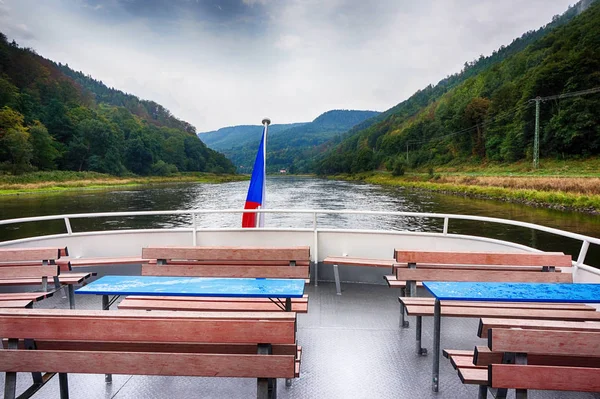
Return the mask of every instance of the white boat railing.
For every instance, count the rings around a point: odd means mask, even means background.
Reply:
[[[198,226],[198,216],[214,214],[241,214],[247,212],[252,212],[270,214],[303,214],[312,216],[312,226],[308,229],[314,232],[316,242],[319,231],[324,229],[319,224],[319,216],[326,215],[354,215],[377,216],[390,216],[406,218],[431,219],[443,219],[442,235],[454,235],[449,233],[450,223],[457,220],[463,220],[492,223],[515,226],[552,234],[580,241],[581,245],[577,258],[574,264],[579,267],[597,272],[596,268],[590,268],[584,264],[587,253],[591,244],[600,246],[600,238],[593,237],[531,223],[505,219],[480,216],[452,214],[405,212],[342,210],[320,209],[263,209],[255,210],[233,209],[222,209],[220,210],[182,210],[160,211],[137,211],[69,214],[30,217],[1,220],[0,225],[12,225],[24,223],[59,220],[63,219],[67,236],[79,234],[88,234],[73,231],[71,220],[77,219],[127,217],[142,216],[180,215],[187,216],[192,220],[191,226],[174,226],[173,229],[189,229],[193,237],[193,244],[196,245],[196,232],[204,230],[242,230],[242,227],[217,227],[213,226],[209,228]],[[372,234],[373,230],[365,230],[333,228],[337,231],[368,232]],[[257,228],[257,230],[283,229],[277,226]],[[0,242],[0,246],[23,240],[19,240]],[[283,228],[289,231],[296,231],[301,229],[295,228]],[[308,230],[304,228],[300,230]]]

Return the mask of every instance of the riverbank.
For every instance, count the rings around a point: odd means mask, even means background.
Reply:
[[[513,164],[508,166],[496,165],[475,165],[450,168],[440,168],[407,173],[402,176],[393,176],[388,172],[367,173],[350,176],[334,176],[340,179],[365,182],[373,184],[404,187],[412,189],[435,191],[440,193],[526,204],[532,206],[574,211],[600,215],[600,160],[583,160],[566,162],[554,161],[545,161],[542,168],[532,170],[529,164]]]
[[[169,176],[157,176],[141,177],[135,176],[119,177],[92,172],[53,171],[55,172],[39,172],[20,175],[0,175],[0,195],[15,195],[73,190],[88,190],[132,186],[191,182],[204,183],[221,183],[235,181],[247,180],[249,176],[239,175],[218,175],[206,173],[188,173]]]

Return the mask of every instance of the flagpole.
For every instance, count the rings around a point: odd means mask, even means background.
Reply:
[[[267,143],[267,139],[268,127],[272,121],[266,117],[261,121],[264,127],[264,135],[263,150],[262,148],[263,154],[263,163],[264,179],[263,190],[262,194],[263,202],[259,208],[265,208],[266,202],[266,198],[265,194],[266,188],[266,173]],[[259,227],[264,227],[264,223],[265,217],[264,213],[261,212],[258,216],[257,221]]]

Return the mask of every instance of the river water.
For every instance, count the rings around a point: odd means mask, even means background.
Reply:
[[[486,216],[528,222],[600,238],[600,216],[536,208],[523,205],[468,198],[359,183],[290,176],[276,176],[267,178],[267,208],[363,210],[445,213]],[[243,207],[249,181],[218,184],[176,184],[122,189],[73,191],[55,194],[8,196],[0,197],[0,220],[33,216],[82,213],[137,211],[144,210],[239,209]],[[508,240],[544,250],[563,251],[577,257],[581,245],[578,241],[517,227],[470,221],[452,221],[449,227],[449,233],[474,234]],[[386,229],[416,231],[442,231],[443,223],[441,219],[422,219],[393,217],[346,215],[326,215],[319,217],[319,228],[332,227],[363,229]],[[129,218],[77,219],[72,221],[74,231],[82,231],[127,228],[147,228],[191,225],[189,216],[154,216]],[[65,232],[64,222],[53,222],[0,226],[0,241],[30,236]],[[266,226],[297,227],[312,227],[312,216],[287,214],[283,215],[267,215]],[[213,214],[202,216],[198,223],[202,226],[240,227],[242,217],[238,214]],[[600,267],[600,247],[591,245],[585,263]]]

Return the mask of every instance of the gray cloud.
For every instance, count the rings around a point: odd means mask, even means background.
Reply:
[[[573,0],[515,0],[508,2],[488,0],[457,0],[433,1],[381,0],[370,2],[355,0],[91,0],[4,0],[0,5],[0,29],[9,37],[51,59],[65,63],[114,87],[160,103],[171,110],[174,115],[195,125],[201,131],[237,124],[259,124],[263,116],[270,116],[275,124],[311,120],[323,112],[335,108],[384,110],[405,99],[417,90],[459,71],[465,62],[487,54],[517,37],[550,21],[553,15],[562,13]]]

